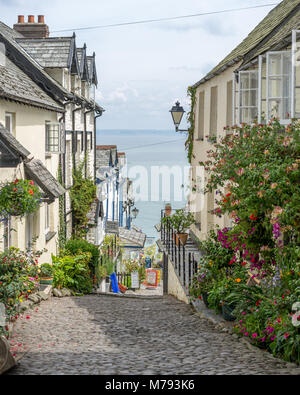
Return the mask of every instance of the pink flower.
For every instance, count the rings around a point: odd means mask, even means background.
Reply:
[[[257,338],[258,336],[258,334],[257,333],[253,333],[252,336],[252,338]]]

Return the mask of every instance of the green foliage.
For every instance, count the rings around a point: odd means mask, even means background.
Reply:
[[[53,266],[48,263],[44,263],[46,264],[42,264],[39,268],[40,270],[40,274],[39,272],[41,278],[51,278],[53,275]]]
[[[66,242],[66,230],[65,209],[65,196],[63,195],[59,197],[59,223],[58,242],[60,252],[63,249]],[[63,181],[61,165],[59,165],[58,172],[58,181],[61,185],[65,187]]]
[[[15,248],[11,248],[0,255],[0,301],[5,307],[5,312],[8,323],[14,321],[19,318],[18,308],[20,303],[28,299],[29,295],[39,288],[38,265],[38,258],[42,252],[31,253],[29,252],[23,252]],[[7,327],[0,328],[0,335],[8,335]]]
[[[178,234],[182,234],[185,233],[190,226],[195,223],[195,220],[193,214],[189,212],[187,214],[184,209],[178,209],[172,216],[168,217],[164,217],[162,220],[163,223],[166,224],[170,221],[171,225]]]
[[[191,293],[192,297],[199,297],[203,292],[207,292],[210,307],[217,309],[222,304],[234,306],[233,314],[236,318],[235,331],[241,336],[249,338],[256,346],[266,349],[288,361],[300,363],[300,341],[299,328],[293,325],[292,320],[294,303],[300,302],[300,223],[299,219],[300,195],[300,151],[299,138],[300,124],[297,120],[285,128],[275,119],[267,125],[244,125],[227,130],[227,136],[214,144],[214,149],[207,152],[208,160],[201,163],[209,177],[205,193],[216,192],[217,197],[217,208],[212,212],[218,216],[230,215],[233,220],[233,227],[218,230],[216,236],[211,235],[207,241],[199,244],[206,256],[201,261],[199,271],[192,284]],[[300,321],[300,313],[296,312],[296,315]]]
[[[65,247],[63,253],[66,255],[72,255],[74,256],[79,255],[82,253],[89,253],[91,254],[91,258],[89,262],[89,266],[92,272],[94,272],[96,267],[98,266],[100,255],[99,247],[91,243],[90,243],[84,239],[70,239],[65,243]]]
[[[195,130],[195,115],[196,95],[196,88],[190,87],[188,89],[188,97],[190,97],[191,103],[191,109],[189,113],[188,112],[187,120],[190,126],[189,125],[188,133],[188,137],[185,144],[186,150],[187,150],[189,163],[191,163],[193,155],[194,132]]]
[[[53,286],[56,288],[65,288],[73,290],[75,292],[85,294],[91,293],[93,284],[90,274],[88,263],[91,258],[91,253],[82,253],[81,255],[75,256],[57,256],[59,257],[52,256],[53,264]]]
[[[35,212],[39,207],[41,199],[41,194],[38,187],[30,180],[21,180],[17,179],[13,182],[8,183],[0,185],[0,217],[6,218],[10,216],[22,217]]]
[[[73,185],[70,191],[70,195],[72,206],[74,223],[73,224],[73,232],[74,238],[81,238],[85,237],[88,231],[88,219],[87,215],[89,212],[92,204],[96,198],[96,186],[93,180],[88,178],[84,178],[83,172],[86,160],[85,158],[78,168],[73,170]]]

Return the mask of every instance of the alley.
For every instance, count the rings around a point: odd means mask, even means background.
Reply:
[[[215,328],[206,320],[198,317],[189,306],[170,297],[154,299],[123,299],[106,296],[89,295],[90,296],[59,299],[55,298],[43,303],[38,310],[30,315],[30,319],[25,319],[19,321],[14,342],[21,342],[28,347],[28,351],[15,369],[11,371],[10,375],[68,374],[73,375],[93,374],[108,375],[124,375],[153,374],[158,375],[199,374],[290,374],[291,370],[286,364],[259,350],[252,350],[229,335]]]

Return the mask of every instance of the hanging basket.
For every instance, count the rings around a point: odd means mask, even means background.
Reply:
[[[41,200],[41,194],[38,188],[33,181],[29,180],[19,180],[17,179],[13,182],[7,183],[0,186],[0,217],[6,218],[10,216],[17,217],[22,217],[33,213],[38,210]]]

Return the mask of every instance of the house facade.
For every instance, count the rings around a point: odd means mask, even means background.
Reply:
[[[131,208],[134,204],[132,193],[132,182],[126,176],[126,154],[117,152],[117,145],[103,145],[96,147],[97,191],[97,195],[100,205],[99,212],[101,212],[102,221],[98,222],[98,235],[97,244],[101,244],[104,238],[105,234],[115,233],[119,233],[119,228],[125,227],[130,230],[131,222],[131,217],[130,212]]]
[[[33,248],[33,241],[37,250],[48,249],[43,255],[43,261],[49,262],[52,254],[57,252],[59,228],[59,216],[54,214],[59,212],[59,197],[64,196],[65,190],[56,180],[59,163],[59,157],[46,151],[46,130],[49,123],[55,124],[65,111],[63,106],[52,99],[3,53],[0,69],[0,182],[5,183],[21,179],[33,180],[39,187],[43,195],[43,200],[38,211],[20,220],[13,217],[6,218],[0,222],[0,250],[4,250],[12,246],[25,250]]]
[[[35,160],[39,160],[60,183],[64,188],[64,192],[47,213],[41,213],[40,217],[52,224],[49,229],[51,234],[58,233],[57,227],[67,240],[72,236],[72,210],[69,192],[73,184],[73,169],[78,167],[84,160],[84,175],[95,180],[96,176],[95,158],[96,132],[97,118],[101,116],[104,110],[95,102],[96,90],[98,83],[95,58],[95,53],[88,55],[86,45],[77,49],[75,33],[70,37],[49,37],[49,27],[45,24],[43,16],[39,16],[37,22],[31,15],[26,23],[23,16],[19,16],[18,22],[12,29],[0,21],[0,65],[3,65],[0,80],[0,122]],[[4,171],[2,167],[0,179],[13,175],[17,172],[12,169]],[[18,232],[20,240],[26,240],[22,233]],[[13,238],[13,245],[22,247],[22,243],[16,245]]]
[[[195,95],[195,102],[194,113],[195,127],[193,132],[190,180],[190,185],[192,192],[189,199],[189,210],[195,213],[196,223],[191,229],[196,238],[205,239],[208,232],[218,225],[222,227],[231,226],[231,220],[227,217],[218,218],[211,213],[216,207],[216,202],[219,198],[217,191],[204,195],[203,189],[207,181],[207,175],[204,167],[200,166],[200,162],[208,161],[207,151],[212,149],[215,142],[230,132],[230,127],[247,123],[267,123],[274,117],[278,118],[283,125],[289,124],[293,118],[300,118],[300,70],[299,66],[300,22],[300,0],[285,0],[272,10],[262,22],[250,33],[246,39],[209,73],[192,87]]]

